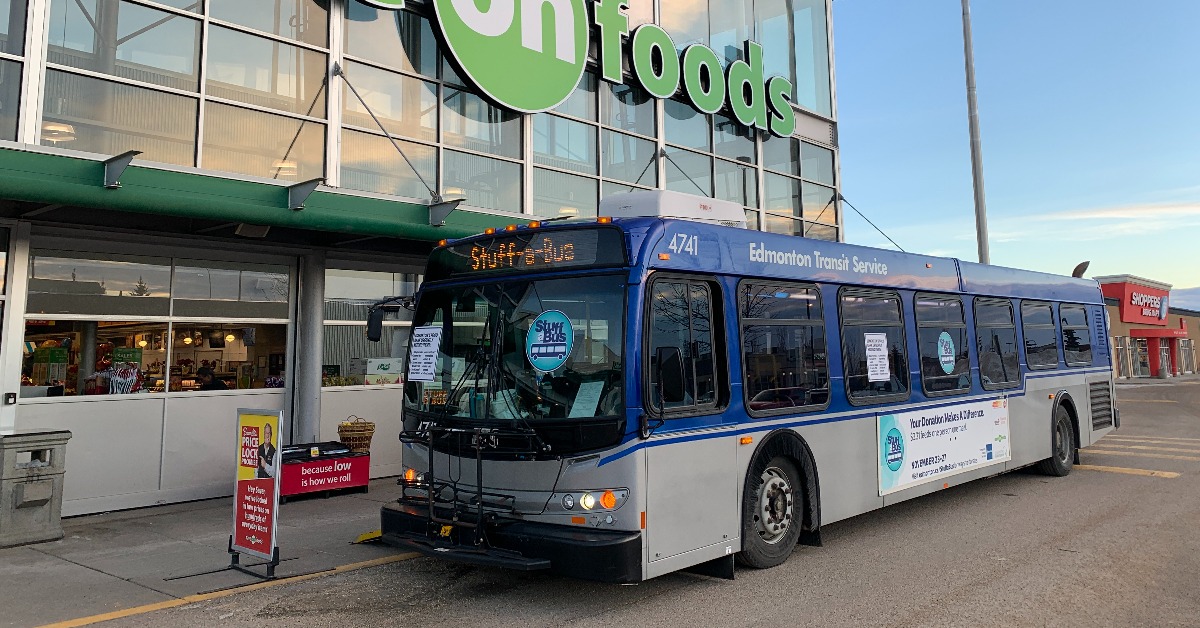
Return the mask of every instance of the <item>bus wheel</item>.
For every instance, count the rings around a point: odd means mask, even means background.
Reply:
[[[784,563],[792,552],[801,532],[803,517],[803,495],[799,473],[794,463],[788,458],[777,456],[765,464],[758,460],[752,468],[744,495],[742,532],[743,548],[737,557],[740,563],[753,568],[769,568]]]
[[[1041,473],[1052,476],[1061,477],[1068,475],[1072,471],[1075,448],[1072,421],[1069,413],[1064,407],[1060,406],[1056,409],[1052,443],[1052,456],[1038,463],[1038,469]]]

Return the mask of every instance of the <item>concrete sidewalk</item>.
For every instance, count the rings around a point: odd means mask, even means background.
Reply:
[[[33,626],[85,617],[232,587],[258,583],[259,579],[231,570],[219,571],[230,563],[227,546],[233,519],[232,497],[64,519],[65,538],[58,541],[0,550],[0,626]],[[298,498],[280,506],[278,540],[282,559],[275,576],[286,577],[397,555],[397,551],[378,544],[351,544],[359,535],[378,529],[381,504],[398,498],[399,490],[394,477],[371,481],[369,492]],[[244,556],[241,563],[253,565],[263,561]]]

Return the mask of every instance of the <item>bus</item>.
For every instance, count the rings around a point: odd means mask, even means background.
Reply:
[[[703,220],[666,217],[642,216],[510,225],[436,246],[416,298],[404,389],[402,495],[381,509],[383,542],[445,559],[629,584],[684,569],[732,579],[736,564],[766,569],[784,563],[798,544],[820,546],[821,526],[967,482],[1029,466],[1056,477],[1070,473],[1081,449],[1118,427],[1103,297],[1095,281],[750,230]]]

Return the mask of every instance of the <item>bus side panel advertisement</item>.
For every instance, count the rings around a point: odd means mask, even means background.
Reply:
[[[269,560],[273,558],[274,549],[277,545],[276,538],[279,495],[278,474],[281,457],[278,445],[280,420],[283,415],[281,411],[239,409],[237,420],[237,476],[235,493],[232,549]]]
[[[1008,400],[1004,396],[995,400],[971,402],[914,411],[878,415],[879,463],[879,495],[884,495],[974,469],[1010,460],[1009,437]]]

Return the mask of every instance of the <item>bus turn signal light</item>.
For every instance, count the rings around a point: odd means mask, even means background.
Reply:
[[[612,490],[605,490],[600,499],[600,505],[606,509],[613,509],[616,505],[616,496]]]
[[[405,471],[404,476],[405,481],[411,483],[416,481],[417,473],[414,468],[410,468]]]

